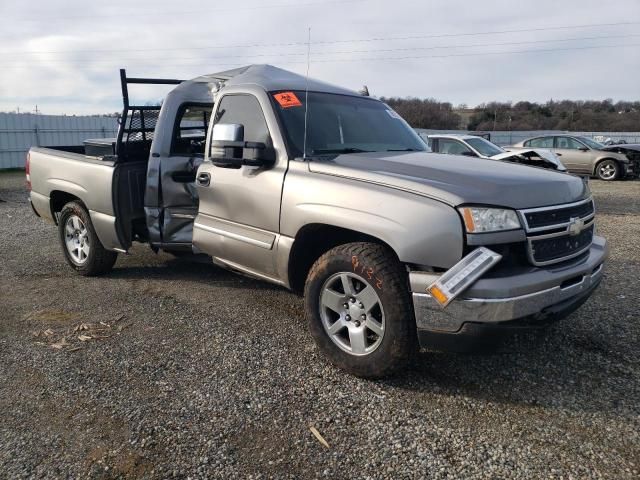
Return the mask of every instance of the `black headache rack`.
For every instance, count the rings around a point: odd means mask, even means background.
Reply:
[[[127,77],[125,69],[120,69],[121,86],[124,106],[116,143],[116,155],[119,162],[133,161],[148,158],[149,153],[161,107],[160,105],[130,105],[129,100],[129,84],[163,85],[178,85],[185,80]]]

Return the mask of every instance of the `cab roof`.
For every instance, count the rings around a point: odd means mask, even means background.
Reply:
[[[217,87],[216,90],[231,86],[252,85],[262,87],[265,91],[302,90],[308,89],[309,91],[340,94],[354,96],[360,96],[357,92],[314,79],[270,65],[262,64],[254,64],[230,70],[201,76],[184,82],[177,86],[174,91],[200,90],[204,92],[203,84],[207,86],[206,90],[211,91],[211,87]]]

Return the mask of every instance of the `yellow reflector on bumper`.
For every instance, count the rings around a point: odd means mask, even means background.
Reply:
[[[443,305],[448,303],[448,298],[437,286],[433,285],[432,286],[428,288],[428,292],[441,304],[443,304]]]

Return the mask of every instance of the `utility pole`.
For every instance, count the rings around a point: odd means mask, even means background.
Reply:
[[[38,105],[35,105],[35,109],[34,111],[36,115],[40,113],[39,112]]]

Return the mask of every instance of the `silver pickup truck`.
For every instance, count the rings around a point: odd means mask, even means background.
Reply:
[[[595,207],[586,181],[569,174],[515,164],[427,152],[427,146],[398,114],[376,99],[269,66],[255,65],[185,81],[132,79],[121,73],[125,107],[117,140],[90,143],[85,154],[33,147],[26,162],[34,213],[58,226],[61,247],[70,266],[83,276],[108,273],[120,252],[127,252],[134,241],[147,243],[155,250],[209,254],[215,264],[304,293],[307,321],[317,345],[334,364],[358,376],[384,377],[403,365],[417,346],[459,350],[507,332],[539,328],[576,310],[590,295],[602,279],[607,242],[595,233]],[[131,83],[176,83],[160,107],[130,106],[128,88]]]

